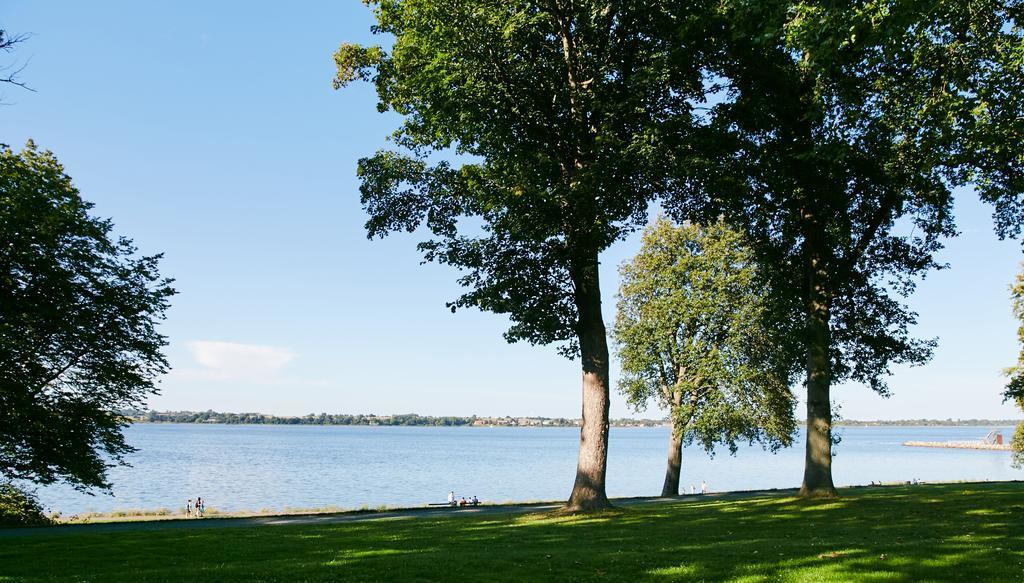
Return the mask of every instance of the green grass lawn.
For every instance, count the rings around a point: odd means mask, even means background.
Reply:
[[[0,581],[252,581],[333,580],[500,581],[572,580],[905,581],[953,580],[970,581],[1023,581],[1024,573],[1024,483],[993,483],[846,489],[836,501],[806,501],[770,495],[727,495],[645,505],[588,516],[500,515],[365,521],[346,524],[195,529],[161,529],[114,533],[37,534],[0,538]]]

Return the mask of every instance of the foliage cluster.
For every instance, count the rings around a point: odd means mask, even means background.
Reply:
[[[29,526],[38,526],[52,524],[52,520],[48,517],[43,508],[34,494],[9,482],[0,483],[0,527]]]
[[[795,401],[790,388],[798,368],[799,354],[788,346],[787,322],[773,320],[769,294],[757,275],[754,259],[741,234],[719,221],[705,226],[692,223],[677,226],[661,216],[645,230],[640,252],[620,267],[621,282],[614,336],[621,365],[620,389],[634,407],[641,410],[652,400],[671,413],[675,432],[684,446],[696,440],[708,453],[720,442],[735,451],[738,440],[765,442],[773,449],[790,444],[795,427],[793,412]]]
[[[142,405],[155,388],[154,380],[168,369],[161,351],[167,340],[157,329],[174,291],[156,269],[160,256],[138,256],[131,240],[114,237],[112,222],[90,216],[91,204],[83,200],[54,155],[29,143],[22,152],[0,147],[0,475],[9,480],[20,479],[46,484],[62,479],[79,489],[108,487],[105,470],[132,450],[120,432],[126,421],[118,414],[121,408]]]
[[[1017,276],[1014,283],[1010,287],[1010,294],[1013,314],[1019,323],[1017,334],[1020,348],[1017,364],[1004,370],[1004,374],[1009,378],[1004,395],[1004,399],[1013,400],[1024,411],[1024,264],[1022,270]],[[1011,441],[1014,466],[1018,468],[1024,467],[1024,422],[1017,426]]]
[[[648,202],[657,194],[656,173],[666,117],[690,115],[688,100],[701,92],[700,75],[685,67],[686,57],[702,49],[685,42],[685,34],[667,29],[706,9],[706,2],[680,4],[583,2],[572,5],[514,2],[501,5],[480,2],[440,3],[429,0],[372,2],[378,23],[373,31],[394,36],[392,49],[343,44],[336,53],[336,88],[361,78],[376,85],[380,111],[391,110],[403,115],[403,123],[392,137],[396,148],[359,160],[362,201],[370,217],[365,227],[372,238],[423,227],[434,237],[419,244],[426,259],[462,268],[465,294],[449,304],[452,309],[469,307],[507,314],[513,323],[505,338],[545,344],[558,343],[566,356],[579,355],[579,289],[600,252],[645,221]],[[431,160],[429,153],[455,150],[461,163]]]

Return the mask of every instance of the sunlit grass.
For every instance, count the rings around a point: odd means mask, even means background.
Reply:
[[[781,495],[731,495],[689,498],[586,515],[551,513],[524,515],[456,515],[327,524],[222,528],[158,528],[113,533],[91,532],[85,526],[72,534],[46,530],[22,537],[0,534],[0,581],[217,581],[432,580],[501,581],[576,580],[627,581],[646,580],[823,581],[1024,580],[1024,483],[991,483],[847,489],[838,500],[804,501]]]

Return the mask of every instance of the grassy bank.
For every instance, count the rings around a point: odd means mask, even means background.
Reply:
[[[347,580],[664,580],[823,581],[1022,580],[1024,569],[1024,483],[990,483],[847,489],[837,501],[807,502],[781,496],[727,495],[637,506],[592,516],[502,515],[403,518],[325,525],[271,526],[217,529],[142,529],[118,533],[34,534],[30,536],[0,538],[0,581],[139,581],[218,580],[222,581]]]
[[[144,509],[117,509],[106,512],[84,512],[76,514],[54,514],[50,515],[54,523],[60,525],[102,524],[128,522],[172,521],[187,520],[196,520],[200,518],[187,515],[184,509],[171,510],[166,508]],[[309,507],[286,507],[279,509],[266,508],[254,510],[223,511],[214,507],[206,507],[202,520],[212,519],[262,517],[285,515],[305,515],[351,513],[382,512],[391,509],[387,506],[380,506],[373,508],[364,505],[360,508],[345,508],[337,506]]]

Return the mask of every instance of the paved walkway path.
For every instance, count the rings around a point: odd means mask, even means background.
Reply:
[[[74,524],[44,527],[0,529],[0,539],[30,536],[52,536],[161,530],[227,528],[287,525],[314,525],[383,520],[398,520],[423,519],[456,516],[477,516],[550,512],[562,507],[561,502],[534,504],[486,505],[475,507],[462,507],[414,508],[380,512],[355,512],[331,514],[306,514],[229,518],[215,518],[117,522],[86,524]],[[694,501],[710,497],[719,498],[747,497],[757,495],[794,495],[796,490],[773,490],[766,491],[701,495],[684,495],[676,497],[641,497],[612,499],[613,506],[622,507],[671,502]]]

